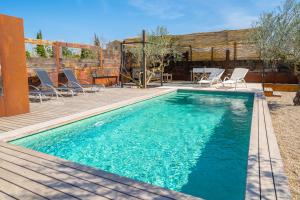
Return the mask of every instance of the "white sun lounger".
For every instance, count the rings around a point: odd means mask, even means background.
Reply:
[[[229,77],[225,77],[222,83],[224,87],[227,84],[233,85],[233,84],[235,85],[235,89],[237,88],[237,84],[239,83],[243,83],[246,88],[247,88],[246,82],[245,79],[244,79],[249,70],[245,68],[235,68],[230,78]]]
[[[200,81],[197,82],[202,86],[203,84],[211,86],[212,84],[216,83],[220,83],[222,82],[221,77],[223,74],[225,70],[224,69],[220,69],[216,68],[212,71],[211,72],[208,77],[202,77]]]

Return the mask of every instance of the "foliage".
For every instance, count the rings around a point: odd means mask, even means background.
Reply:
[[[272,67],[276,67],[279,62],[284,62],[289,64],[289,66],[295,73],[298,77],[299,83],[300,84],[300,72],[298,71],[300,63],[300,3],[295,0],[286,0],[281,7],[276,10],[272,12],[262,14],[259,19],[254,26],[254,31],[249,35],[250,40],[261,54],[261,59],[272,66]],[[299,86],[299,90],[296,94],[294,101],[294,105],[300,105],[300,85]]]
[[[52,57],[54,57],[53,48],[48,46],[47,48],[46,46],[46,50],[48,57],[54,58]]]
[[[94,34],[94,45],[100,47],[101,45],[100,39],[99,38],[97,34],[95,32]]]
[[[176,41],[169,34],[166,27],[158,26],[155,31],[149,32],[147,34],[145,47],[144,48],[146,59],[147,68],[151,68],[150,76],[146,78],[148,83],[150,78],[151,80],[151,75],[156,72],[163,73],[165,68],[172,60],[176,60],[181,58],[181,54],[176,45]],[[138,44],[134,46],[128,47],[127,52],[129,54],[134,58],[136,64],[141,64],[142,62],[143,48],[143,44]]]
[[[62,53],[63,57],[68,58],[72,58],[73,57],[73,53],[72,50],[67,47],[63,46],[62,49]]]
[[[26,58],[31,58],[31,54],[27,49],[26,52]]]
[[[36,52],[38,56],[43,58],[47,58],[46,50],[45,49],[44,45],[37,45],[35,49]],[[37,39],[43,39],[41,30],[39,31],[38,32],[36,38]]]
[[[293,0],[286,0],[281,7],[276,10],[272,12],[264,13],[260,16],[259,20],[254,24],[254,30],[250,33],[249,37],[250,41],[256,48],[260,53],[261,59],[267,63],[271,64],[274,68],[279,61],[283,61],[291,63],[291,66],[300,61],[300,3]]]
[[[96,56],[94,55],[92,50],[83,48],[82,50],[81,48],[81,53],[80,58],[83,59],[92,59]]]

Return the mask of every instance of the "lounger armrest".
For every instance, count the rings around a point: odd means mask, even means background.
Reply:
[[[58,98],[58,96],[62,97],[62,95],[60,94],[58,89],[63,89],[61,88],[56,88],[51,85],[49,85],[47,84],[46,86],[52,89],[55,93]],[[72,93],[74,92],[72,91],[71,91]],[[66,87],[66,89],[67,89],[67,88]]]
[[[40,90],[38,87],[31,85],[29,85],[29,88],[31,88],[37,91],[41,91]]]
[[[67,82],[72,84],[77,86],[76,87],[72,86],[74,87],[70,86],[69,85],[68,83],[66,86],[68,88],[77,88],[75,87],[83,89],[81,85],[76,82],[71,81]]]
[[[223,80],[223,82],[227,80],[231,80],[230,79],[229,77],[225,77]]]
[[[201,77],[200,81],[209,79],[205,76],[204,76],[202,77]]]

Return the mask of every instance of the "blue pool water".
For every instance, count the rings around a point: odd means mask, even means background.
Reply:
[[[13,141],[12,143],[79,163],[97,168],[145,182],[206,199],[244,199],[248,151],[253,101],[253,94],[179,90],[175,92],[119,109],[43,132],[32,136]]]

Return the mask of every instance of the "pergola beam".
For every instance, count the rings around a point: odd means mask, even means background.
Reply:
[[[81,48],[88,49],[98,49],[102,48],[97,46],[84,44],[74,43],[65,42],[53,41],[39,39],[25,38],[25,43],[40,45],[45,45],[54,46],[55,43],[58,46],[63,47],[74,48],[78,48],[83,49]]]

